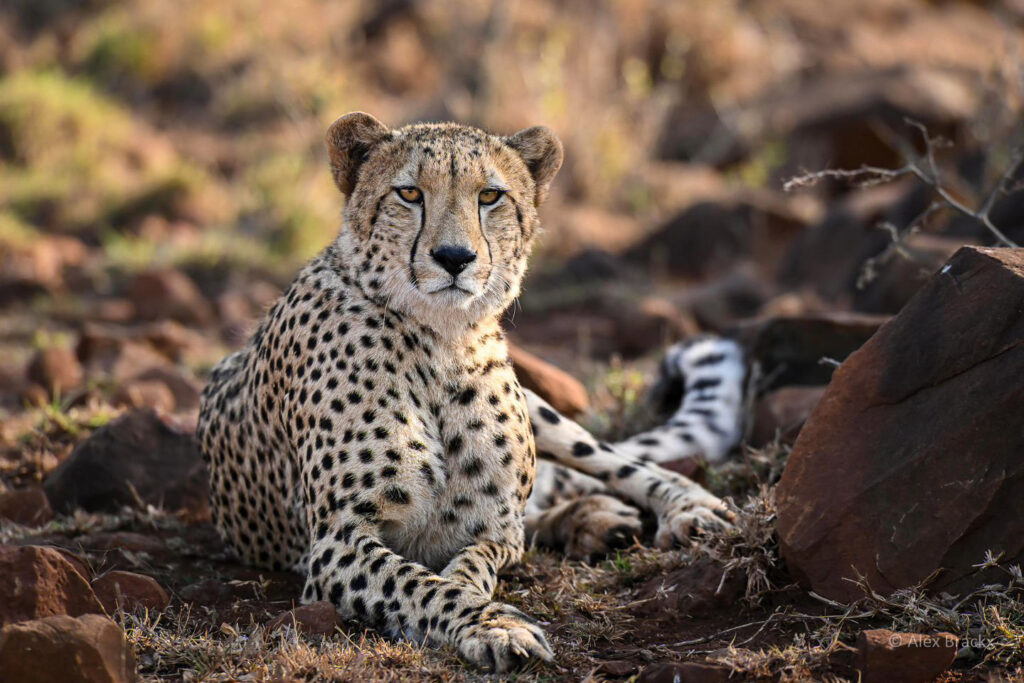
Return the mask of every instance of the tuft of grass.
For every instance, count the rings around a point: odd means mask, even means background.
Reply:
[[[0,205],[8,206],[12,215],[26,224],[68,230],[97,229],[101,226],[122,226],[144,215],[159,212],[173,217],[187,213],[193,195],[210,182],[202,171],[182,161],[164,141],[135,120],[128,110],[96,90],[87,80],[46,70],[42,71],[20,71],[0,81]]]

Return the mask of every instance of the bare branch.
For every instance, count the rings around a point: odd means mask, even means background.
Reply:
[[[784,183],[783,190],[787,192],[806,187],[810,187],[825,179],[839,179],[848,181],[859,187],[869,187],[874,185],[883,184],[899,177],[914,173],[910,164],[898,169],[889,169],[865,165],[857,169],[829,169],[813,172],[807,172],[801,175],[791,178]]]
[[[924,217],[942,208],[949,208],[981,223],[996,239],[1001,246],[1012,247],[1020,246],[1011,240],[992,222],[991,211],[1000,197],[1005,195],[1010,183],[1024,165],[1024,146],[1017,149],[995,186],[990,190],[980,208],[974,209],[958,199],[942,181],[939,167],[935,157],[935,148],[950,145],[946,141],[930,136],[926,127],[918,121],[907,119],[906,123],[920,132],[925,148],[924,156],[919,156],[904,139],[892,134],[887,127],[879,131],[881,135],[888,138],[901,152],[907,163],[902,167],[889,169],[866,165],[856,169],[829,169],[801,174],[786,181],[782,188],[788,192],[797,189],[812,186],[825,179],[835,179],[844,180],[858,187],[867,187],[885,183],[911,174],[933,189],[941,201],[931,205],[923,215],[916,218],[900,232],[905,232],[916,226]],[[893,238],[893,244],[898,249],[902,247],[902,239]],[[890,256],[883,254],[878,257],[887,260]]]

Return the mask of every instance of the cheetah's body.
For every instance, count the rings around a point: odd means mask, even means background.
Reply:
[[[336,183],[348,197],[343,228],[337,240],[308,265],[272,309],[246,347],[218,364],[203,395],[198,436],[210,465],[214,519],[230,547],[247,563],[307,573],[303,601],[329,599],[343,614],[409,638],[454,645],[470,661],[501,672],[524,658],[553,656],[539,628],[518,610],[491,600],[498,571],[522,557],[526,531],[543,543],[576,544],[579,554],[601,550],[611,536],[640,533],[637,511],[620,498],[655,512],[662,545],[680,539],[694,526],[716,521],[722,503],[688,481],[649,462],[693,445],[702,428],[721,440],[735,439],[736,425],[727,412],[738,399],[738,381],[726,381],[712,397],[705,390],[667,426],[631,443],[604,445],[518,386],[497,317],[516,295],[537,226],[536,209],[561,161],[561,147],[546,129],[529,129],[506,139],[454,125],[413,126],[393,131],[360,113],[335,122],[328,137]],[[549,468],[542,501],[535,497],[525,515],[535,475],[535,434],[543,456],[575,471],[557,478]],[[697,350],[686,357],[720,363],[728,354]],[[726,427],[715,426],[708,400],[721,402]],[[573,503],[570,492],[585,496]]]

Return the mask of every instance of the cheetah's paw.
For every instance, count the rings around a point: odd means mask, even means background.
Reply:
[[[488,671],[502,673],[518,668],[534,658],[549,662],[555,656],[542,631],[532,619],[513,607],[495,602],[484,610],[480,622],[469,628],[459,644],[458,650],[466,660]]]
[[[701,489],[697,494],[684,497],[663,512],[658,517],[658,529],[655,536],[656,547],[666,549],[676,545],[687,545],[696,537],[711,533],[721,533],[731,528],[736,516],[722,500]]]
[[[578,506],[568,521],[568,537],[565,547],[566,555],[573,559],[588,559],[592,557],[606,555],[613,550],[627,547],[633,543],[634,539],[642,537],[643,527],[638,509],[611,496],[600,494],[592,494],[581,499]]]

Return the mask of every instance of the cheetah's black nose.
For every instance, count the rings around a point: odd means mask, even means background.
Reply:
[[[455,276],[462,272],[477,256],[475,252],[463,247],[453,246],[442,246],[429,252],[434,260],[440,264],[443,268],[453,276]]]

